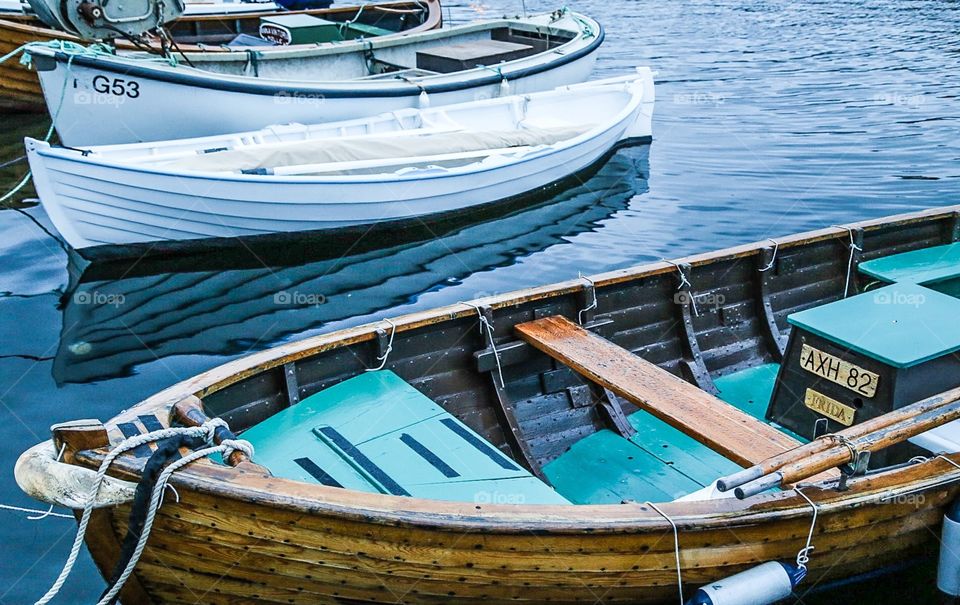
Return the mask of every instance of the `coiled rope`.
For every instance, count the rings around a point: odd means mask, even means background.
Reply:
[[[159,476],[153,491],[143,528],[133,554],[122,572],[112,586],[102,596],[96,605],[107,605],[114,600],[133,571],[144,549],[157,512],[161,504],[166,485],[173,472],[190,463],[218,452],[225,458],[238,449],[252,458],[254,452],[252,444],[244,440],[224,440],[218,445],[214,445],[214,433],[218,427],[227,427],[226,422],[219,418],[214,418],[197,427],[172,427],[126,438],[108,453],[99,467],[94,485],[87,497],[74,542],[69,555],[59,575],[50,588],[34,605],[46,605],[58,594],[73,568],[83,544],[84,538],[99,490],[109,468],[119,455],[139,446],[173,437],[183,436],[201,438],[209,447],[194,451],[167,466]]]

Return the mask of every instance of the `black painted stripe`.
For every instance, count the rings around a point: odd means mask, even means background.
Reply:
[[[500,452],[450,418],[444,418],[439,421],[447,427],[488,457],[502,468],[509,470],[522,470]]]
[[[139,415],[138,419],[148,432],[158,431],[164,429],[163,425],[159,421],[156,416],[152,415]]]
[[[320,483],[327,486],[342,488],[344,486],[326,472],[308,457],[294,459],[293,461]]]
[[[126,438],[133,437],[142,434],[139,428],[131,422],[117,424],[117,427]],[[151,456],[151,449],[145,444],[133,448],[132,452],[135,457],[142,458],[147,458]]]
[[[458,91],[500,83],[502,78],[498,72],[460,82],[403,86],[393,82],[393,86],[367,90],[346,90],[342,88],[323,88],[319,86],[285,86],[265,83],[251,78],[238,80],[199,71],[153,69],[138,62],[118,62],[111,56],[91,56],[55,51],[52,56],[60,63],[67,64],[72,55],[72,65],[88,67],[99,71],[194,87],[222,91],[274,96],[279,94],[296,95],[314,95],[326,98],[373,98],[418,96],[423,89],[429,94]],[[561,55],[550,61],[523,69],[505,71],[504,75],[510,81],[531,76],[563,66],[598,51],[605,38],[605,31],[601,25],[599,31],[589,45],[568,54]],[[43,57],[42,50],[36,55]]]
[[[400,496],[410,496],[410,494],[391,477],[372,461],[335,429],[329,426],[323,426],[316,429],[329,439],[348,456],[392,494]]]
[[[445,477],[450,478],[461,477],[459,473],[447,464],[437,455],[409,434],[403,433],[400,438],[400,440],[442,473]]]

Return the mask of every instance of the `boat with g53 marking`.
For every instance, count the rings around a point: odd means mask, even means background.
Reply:
[[[225,134],[292,122],[308,124],[358,118],[408,108],[422,108],[547,90],[588,80],[605,34],[599,22],[563,8],[552,13],[519,18],[495,19],[395,37],[366,38],[304,48],[281,48],[260,52],[185,52],[174,65],[147,54],[112,55],[93,48],[62,48],[40,45],[26,48],[37,70],[47,103],[63,145],[78,146],[143,142]]]
[[[167,430],[225,455],[176,463],[168,478],[178,495],[147,511],[131,507],[127,482],[140,482],[147,458],[164,459],[146,447],[117,453],[103,501],[93,501],[87,545],[105,577],[114,578],[114,567],[134,570],[116,591],[126,603],[193,603],[199,593],[210,603],[372,603],[400,599],[413,603],[595,602],[650,603],[718,603],[750,577],[751,604],[789,596],[792,589],[874,573],[936,553],[940,518],[960,492],[960,372],[956,371],[960,332],[953,320],[960,309],[960,207],[955,206],[824,229],[450,305],[313,337],[238,359],[169,387],[105,423],[86,421],[53,427],[53,439],[26,452],[17,464],[16,478],[27,494],[76,508],[81,497],[67,489],[71,470],[83,486],[112,449],[153,430]],[[871,397],[855,382],[828,380],[842,371],[812,372],[800,359],[805,344],[848,365],[875,375]],[[118,557],[127,524],[153,511],[152,524],[139,538],[148,546],[142,559]],[[850,426],[801,403],[809,390],[855,409]]]

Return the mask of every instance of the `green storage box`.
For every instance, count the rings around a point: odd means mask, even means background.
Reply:
[[[260,37],[280,45],[324,43],[344,40],[341,34],[341,24],[304,14],[292,14],[261,17],[259,33]]]

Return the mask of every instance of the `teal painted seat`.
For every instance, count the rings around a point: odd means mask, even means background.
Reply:
[[[255,460],[278,476],[306,482],[365,491],[443,500],[489,503],[566,504],[570,503],[428,398],[390,371],[363,373],[309,397],[244,432],[242,436],[256,447]]]
[[[859,272],[879,280],[890,283],[899,282],[907,282],[923,284],[956,278],[960,277],[960,243],[946,244],[888,256],[864,262],[859,265]]]
[[[844,347],[897,368],[911,367],[956,351],[960,349],[960,299],[913,283],[895,283],[875,290],[790,315],[788,319],[789,323]]]
[[[810,441],[794,432],[766,419],[766,414],[780,367],[779,363],[769,363],[748,368],[714,379],[714,384],[719,391],[718,396],[725,401],[756,418],[761,420],[803,443]]]
[[[768,363],[742,370],[714,379],[714,384],[719,391],[718,396],[725,401],[756,418],[764,420],[769,401],[773,391],[780,365],[776,363]]]
[[[739,466],[676,429],[646,412],[640,411],[629,416],[628,420],[638,432],[628,440],[609,430],[601,430],[577,442],[561,456],[544,466],[544,473],[557,490],[575,504],[615,504],[624,501],[671,501],[705,487],[721,476],[740,470]]]

